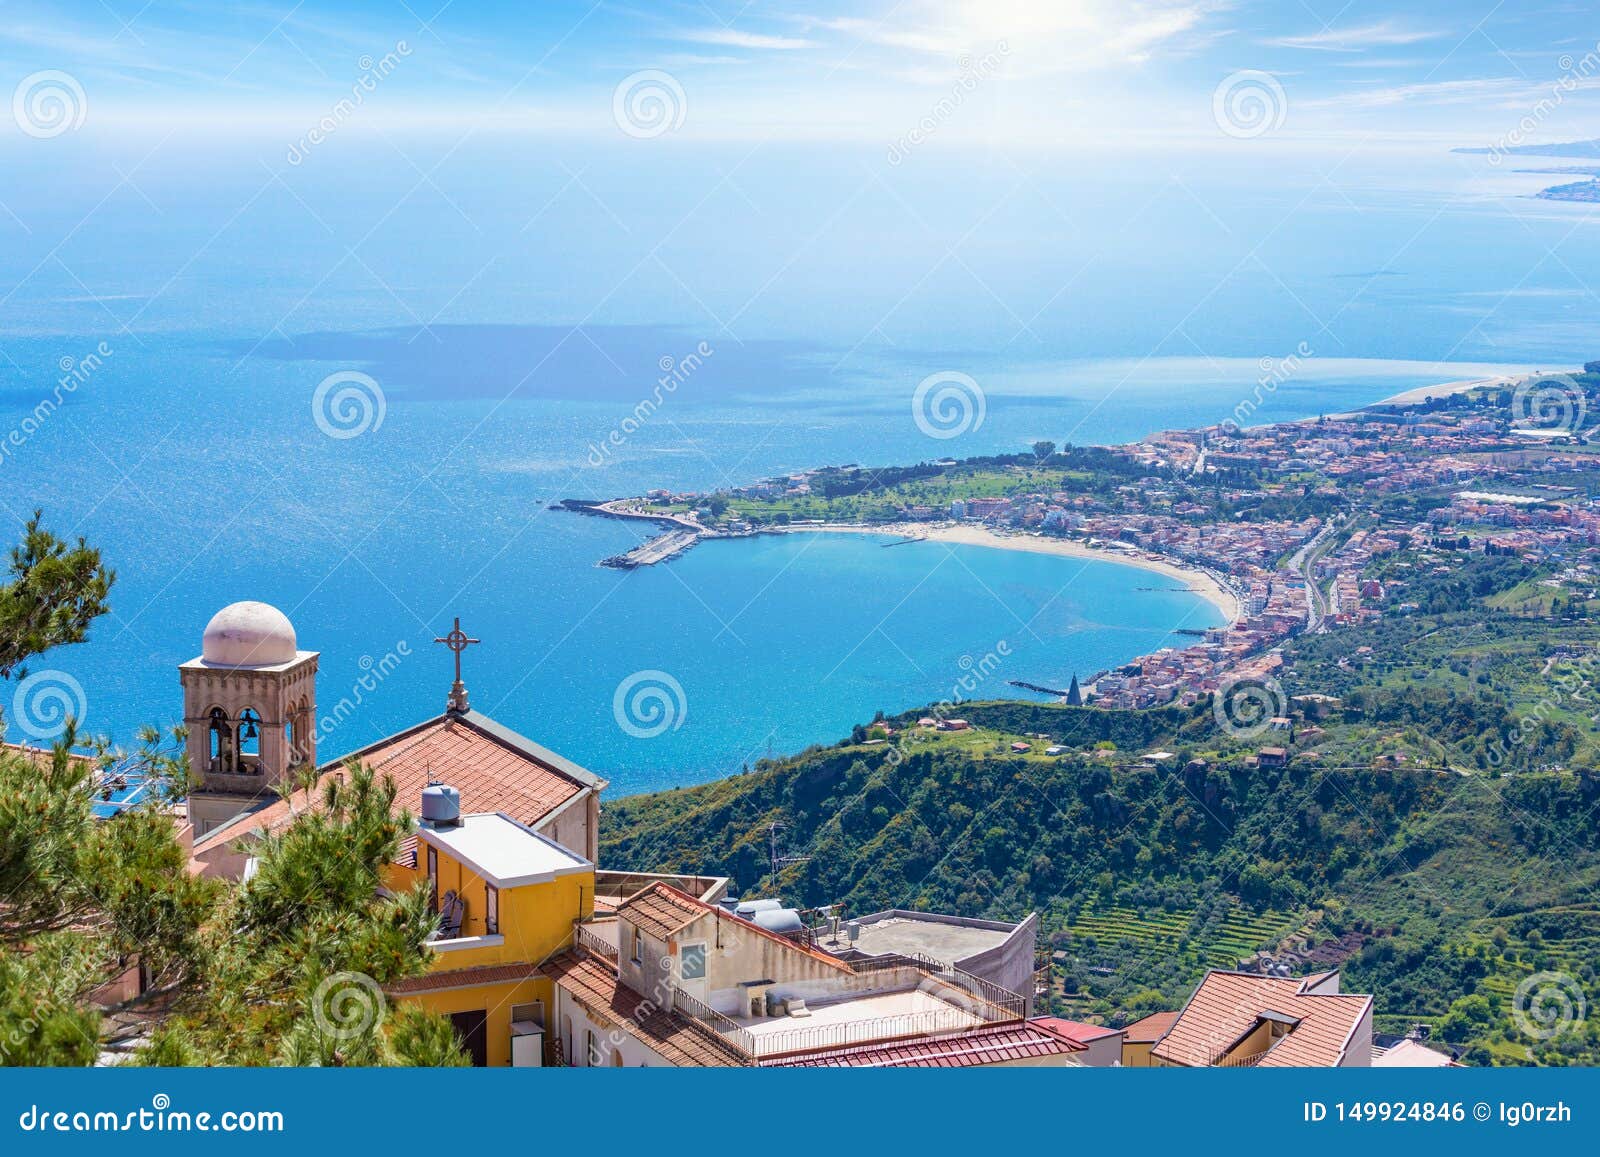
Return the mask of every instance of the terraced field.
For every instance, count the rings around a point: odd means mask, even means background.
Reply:
[[[1474,938],[1491,943],[1495,929],[1504,929],[1510,934],[1495,971],[1480,982],[1479,991],[1485,994],[1510,999],[1521,981],[1536,972],[1552,972],[1572,976],[1583,987],[1600,957],[1600,907],[1593,905],[1564,905],[1529,911],[1510,918],[1486,919],[1474,929]]]
[[[1116,967],[1150,954],[1178,955],[1184,947],[1197,953],[1206,967],[1233,968],[1243,958],[1282,939],[1301,925],[1301,916],[1271,910],[1256,914],[1234,905],[1223,914],[1216,911],[1147,911],[1142,915],[1132,908],[1116,907],[1084,912],[1067,928],[1073,935],[1073,952],[1091,967]],[[1086,938],[1093,937],[1092,948]]]

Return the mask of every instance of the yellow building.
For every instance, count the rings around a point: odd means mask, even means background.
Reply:
[[[540,972],[540,963],[573,941],[575,924],[593,913],[595,879],[593,864],[501,813],[454,815],[454,789],[431,787],[424,795],[424,820],[418,825],[415,865],[391,864],[386,884],[398,892],[424,881],[441,920],[440,934],[430,944],[432,959],[429,973],[391,985],[388,995],[449,1017],[474,1064],[492,1066],[536,1066],[544,1063],[544,1032],[554,1000],[551,979]]]

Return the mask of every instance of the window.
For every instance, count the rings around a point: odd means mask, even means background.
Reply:
[[[682,946],[680,957],[680,975],[683,980],[692,980],[703,979],[706,974],[706,945],[701,943]]]
[[[489,936],[499,933],[498,890],[495,886],[486,884],[486,902],[485,931]]]
[[[644,937],[641,932],[636,929],[632,930],[632,947],[631,958],[633,963],[637,965],[642,963]]]
[[[600,1067],[603,1063],[600,1048],[599,1038],[594,1030],[587,1030],[587,1053],[589,1067]]]
[[[427,851],[426,863],[430,889],[430,911],[437,913],[439,909],[437,851],[430,846]]]

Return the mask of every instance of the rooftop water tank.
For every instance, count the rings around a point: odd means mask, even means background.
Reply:
[[[771,932],[787,936],[796,934],[804,930],[804,925],[797,911],[788,907],[757,911],[751,919],[759,927]]]
[[[783,907],[782,903],[775,899],[757,899],[740,902],[735,909],[736,915],[750,919],[757,912],[778,910]]]
[[[458,826],[460,821],[460,799],[458,790],[450,786],[434,782],[425,787],[421,794],[421,820],[424,825],[436,828],[446,828]]]

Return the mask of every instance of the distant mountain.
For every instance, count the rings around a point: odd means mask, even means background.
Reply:
[[[1587,180],[1546,188],[1536,195],[1540,199],[1590,203],[1600,203],[1600,180]]]
[[[1506,147],[1469,148],[1465,147],[1451,150],[1457,154],[1568,157],[1600,158],[1600,138],[1588,140],[1544,145],[1525,145]]]

